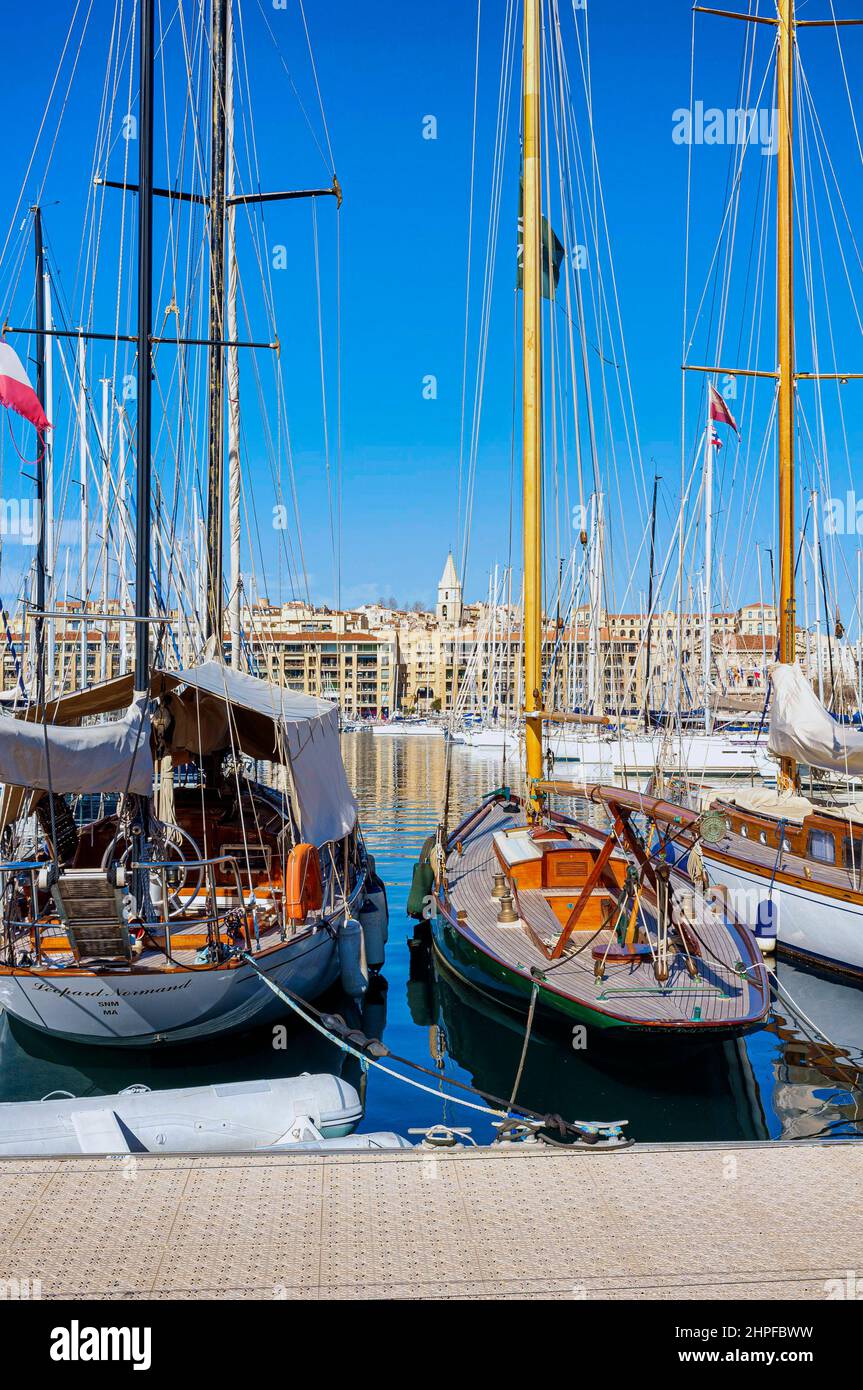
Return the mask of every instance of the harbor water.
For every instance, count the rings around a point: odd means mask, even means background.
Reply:
[[[424,840],[435,828],[444,792],[446,745],[441,736],[378,738],[366,730],[343,735],[343,753],[350,783],[356,790],[365,837],[387,889],[390,909],[389,943],[383,977],[373,982],[360,1017],[345,998],[329,996],[325,1006],[385,1041],[391,1052],[423,1064],[429,1074],[407,1073],[425,1088],[404,1084],[372,1068],[368,1071],[290,1015],[283,1029],[160,1051],[116,1051],[55,1042],[0,1017],[0,1100],[36,1100],[57,1090],[80,1096],[111,1093],[137,1082],[155,1089],[312,1072],[336,1071],[357,1085],[366,1102],[362,1129],[407,1131],[440,1123],[469,1127],[475,1140],[487,1143],[493,1132],[489,1117],[455,1103],[458,1080],[504,1100],[511,1095],[523,1047],[525,1022],[443,974],[433,959],[424,932],[406,917],[405,906],[413,867]],[[834,978],[823,977],[779,961],[777,978],[811,1026],[804,1028],[779,1004],[763,1029],[735,1042],[670,1042],[659,1045],[634,1038],[581,1037],[534,1027],[517,1096],[522,1106],[569,1119],[627,1120],[631,1137],[641,1141],[712,1141],[732,1143],[750,1139],[857,1136],[863,1119],[857,1069],[863,1057],[863,990]],[[452,747],[450,824],[504,780],[500,757]]]

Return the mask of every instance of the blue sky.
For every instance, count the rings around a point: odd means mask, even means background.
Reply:
[[[340,215],[343,517],[340,562],[343,603],[391,595],[403,602],[431,599],[448,547],[458,541],[456,508],[476,7],[464,0],[440,0],[434,5],[378,0],[374,5],[308,0],[307,16],[335,166],[346,197]],[[677,509],[681,461],[681,348],[688,149],[672,140],[673,112],[689,102],[691,13],[681,0],[648,6],[633,0],[589,0],[595,128],[645,474],[655,465],[663,477],[658,549],[663,554]],[[324,460],[311,213],[307,203],[288,203],[267,210],[265,242],[286,246],[288,273],[273,277],[290,430],[302,510],[306,564],[314,597],[333,601],[334,585]],[[276,11],[269,0],[244,0],[244,20],[262,184],[295,188],[327,182],[326,142],[297,5]],[[483,594],[490,567],[507,559],[512,416],[513,304],[517,131],[511,124],[500,251],[495,285],[467,593]],[[92,18],[43,197],[55,264],[72,296],[113,3],[93,0]],[[67,23],[68,6],[18,7],[5,29],[0,109],[11,152],[0,200],[0,233],[5,237]],[[756,597],[756,545],[773,546],[772,464],[735,471],[729,437],[718,466],[718,527],[726,554],[728,596],[739,601]],[[607,502],[613,592],[634,607],[645,584],[639,485],[624,465]],[[848,209],[859,210],[860,159],[852,140],[833,36],[814,29],[805,38],[805,64],[825,126],[838,128],[834,158],[853,172]],[[700,296],[725,204],[729,149],[696,149],[692,218],[690,296]],[[745,26],[702,17],[698,22],[695,95],[709,106],[735,104]],[[483,0],[476,199],[483,216],[487,201],[504,0]],[[273,598],[288,597],[291,587],[267,523],[273,488],[250,407],[248,476],[263,541],[258,585]],[[317,208],[332,472],[335,468],[335,209],[325,200]],[[748,311],[745,253],[760,173],[757,154],[751,158],[752,186],[743,199],[725,343],[736,344]],[[844,367],[863,368],[856,318],[836,302],[831,326],[846,346]],[[745,409],[744,436],[754,452],[769,410],[769,394]],[[0,272],[6,317],[27,314],[26,295],[7,293],[14,246]],[[700,378],[688,391],[687,458],[691,458],[698,432]],[[772,278],[765,279],[763,365],[771,365]],[[113,320],[113,295],[103,277],[92,318]],[[19,466],[5,429],[2,457],[4,493]],[[311,134],[264,23],[264,13],[308,114]],[[843,38],[852,83],[861,40],[848,30]],[[858,445],[855,399],[847,396],[850,456]],[[764,30],[752,64],[756,76],[767,64],[769,31]],[[806,14],[828,16],[830,0],[808,0]],[[855,563],[846,557],[836,568],[837,592]],[[437,399],[423,399],[423,379],[436,377]],[[434,115],[438,138],[423,139],[423,121]],[[115,178],[122,172],[116,143],[110,161]],[[843,463],[837,475],[844,494],[848,471]],[[252,328],[259,300],[249,291]],[[475,316],[480,286],[476,277],[471,296]],[[628,560],[639,555],[631,583]]]

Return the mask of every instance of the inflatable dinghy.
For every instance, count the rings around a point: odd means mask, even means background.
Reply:
[[[337,1076],[304,1074],[294,1078],[253,1080],[205,1086],[155,1091],[136,1084],[117,1094],[80,1098],[54,1093],[40,1101],[0,1103],[0,1156],[69,1155],[87,1153],[213,1153],[283,1149],[298,1144],[312,1148],[348,1137],[363,1117],[363,1107],[356,1089]],[[359,1139],[393,1139],[397,1136],[368,1136]]]

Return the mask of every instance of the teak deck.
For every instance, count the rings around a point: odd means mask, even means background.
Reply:
[[[606,962],[604,978],[595,978],[593,947],[608,944],[612,933],[598,927],[596,918],[586,929],[574,931],[560,960],[550,961],[532,938],[531,932],[550,947],[560,934],[563,922],[545,900],[548,889],[519,889],[517,902],[523,919],[509,926],[498,922],[498,902],[490,896],[495,873],[502,869],[494,845],[495,832],[525,825],[524,818],[495,806],[481,823],[461,840],[461,854],[455,848],[448,857],[449,908],[444,914],[465,943],[524,978],[529,991],[534,971],[542,973],[544,989],[569,998],[597,1013],[621,1014],[631,1027],[699,1026],[708,1029],[743,1026],[762,1017],[767,1003],[764,972],[758,954],[753,962],[750,942],[684,881],[692,900],[692,925],[704,948],[695,979],[688,973],[685,953],[680,949],[669,954],[670,977],[664,986],[655,979],[651,959]],[[572,908],[582,890],[576,886],[566,889],[561,900],[564,908]],[[612,860],[618,882],[627,861],[617,850]],[[596,853],[596,841],[583,840]],[[741,963],[752,971],[742,976]]]

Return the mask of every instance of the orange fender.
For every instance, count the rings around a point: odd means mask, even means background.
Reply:
[[[285,874],[285,909],[288,919],[295,922],[304,922],[312,911],[320,910],[323,902],[323,887],[319,855],[316,846],[306,843],[295,845],[288,856]]]

